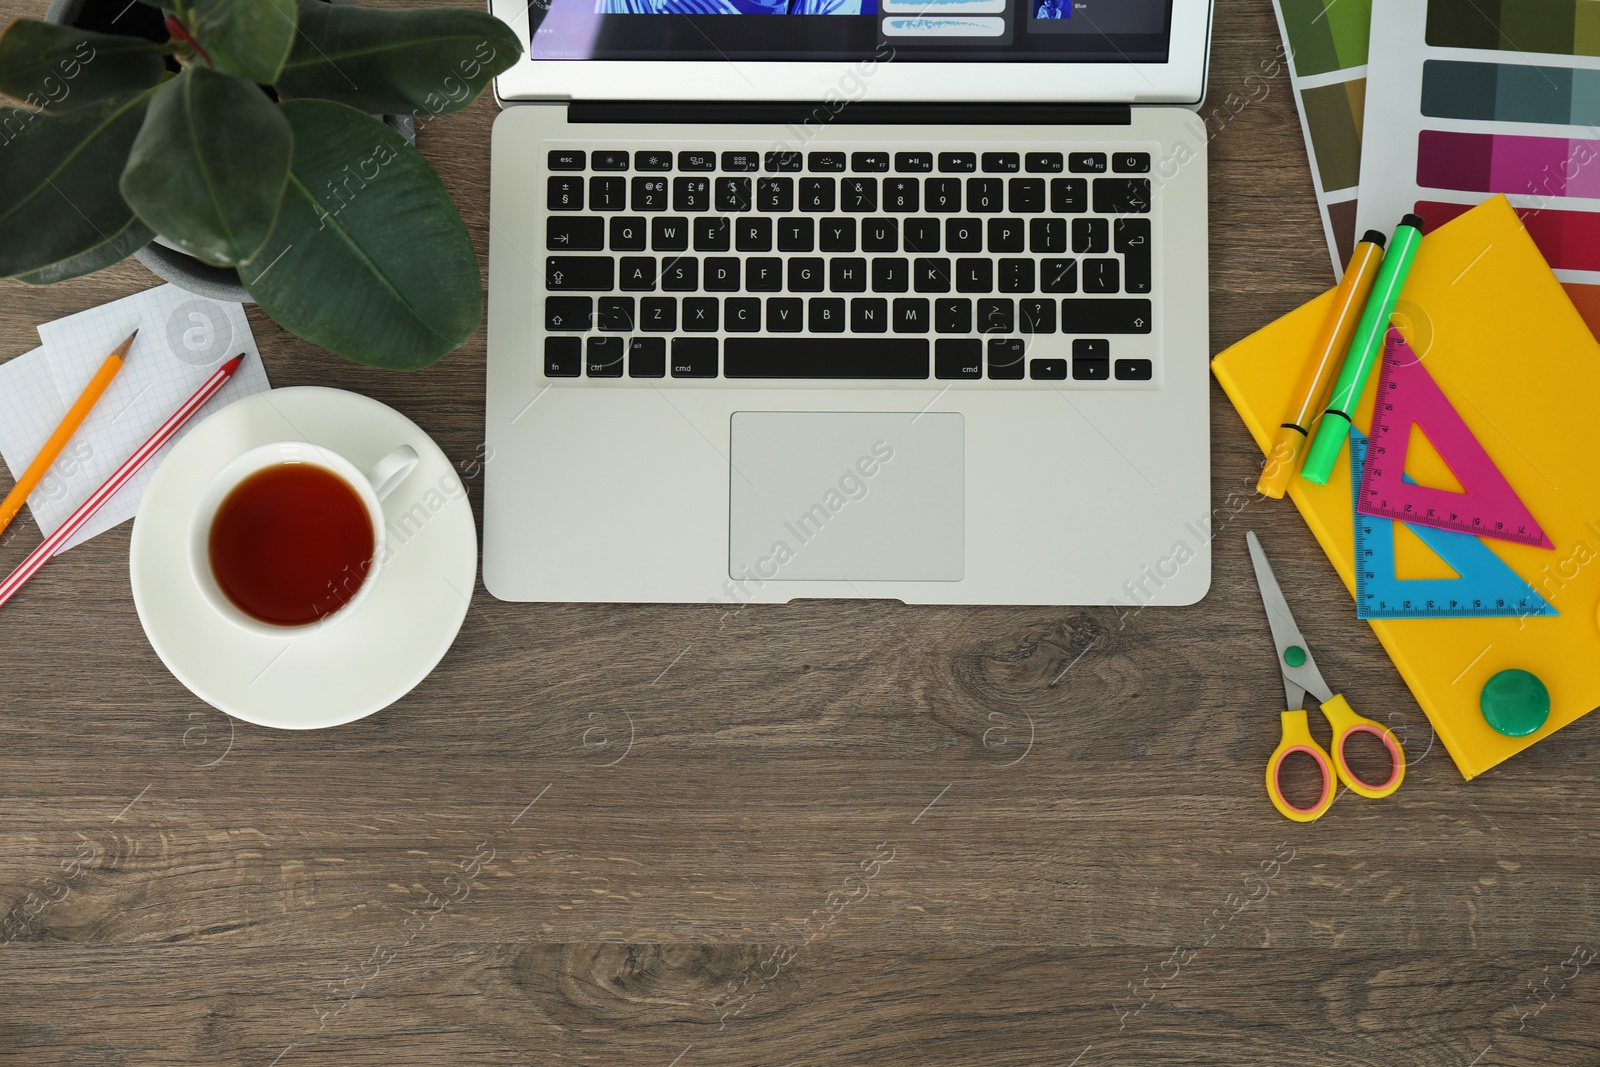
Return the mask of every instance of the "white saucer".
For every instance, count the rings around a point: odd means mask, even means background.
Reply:
[[[198,697],[227,714],[258,725],[288,729],[314,729],[342,724],[373,714],[405,695],[430,673],[451,646],[468,609],[477,570],[477,531],[464,487],[449,460],[418,426],[386,405],[353,393],[316,386],[272,390],[232,404],[195,427],[166,457],[144,495],[133,530],[130,555],[132,590],[140,620],[154,649],[171,672]],[[286,440],[305,441],[329,447],[366,469],[397,445],[409,444],[421,459],[416,469],[385,502],[390,554],[372,592],[352,615],[294,639],[280,640],[252,635],[224,620],[203,600],[190,575],[186,548],[191,517],[203,489],[227,462],[257,445]]]

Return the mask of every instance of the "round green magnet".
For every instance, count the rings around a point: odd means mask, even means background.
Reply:
[[[1291,645],[1284,650],[1283,659],[1290,668],[1297,668],[1304,664],[1307,657],[1306,651],[1298,645]]]
[[[1524,737],[1542,728],[1548,717],[1551,704],[1548,689],[1536,675],[1521,669],[1507,669],[1494,674],[1484,685],[1480,695],[1480,708],[1485,719],[1494,730],[1509,737]]]

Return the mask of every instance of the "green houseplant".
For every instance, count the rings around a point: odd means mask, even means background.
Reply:
[[[402,136],[371,115],[376,112],[430,116],[466,107],[519,56],[521,44],[507,25],[487,13],[461,9],[376,10],[305,0],[159,0],[169,38],[165,42],[22,19],[0,32],[0,92],[18,104],[0,108],[0,275],[41,285],[87,274],[120,261],[160,235],[171,245],[208,263],[235,268],[253,299],[285,329],[355,361],[398,369],[424,368],[464,342],[482,320],[482,279],[463,221],[437,174]]]

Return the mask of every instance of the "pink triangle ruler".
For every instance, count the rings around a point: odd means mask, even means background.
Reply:
[[[1359,513],[1550,549],[1554,546],[1397,329],[1391,327],[1386,339],[1370,433],[1370,445],[1358,501]],[[1466,493],[1459,493],[1410,483],[1404,476],[1413,423],[1421,427]]]

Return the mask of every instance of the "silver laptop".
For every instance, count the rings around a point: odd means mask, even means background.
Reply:
[[[498,79],[491,176],[484,580],[502,600],[750,603],[812,598],[884,598],[926,604],[1193,604],[1209,587],[1207,133],[1194,109],[1205,93],[1211,0],[513,0],[491,4],[529,43],[528,55]]]

